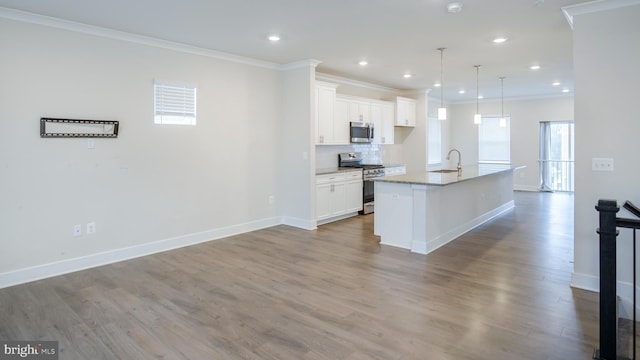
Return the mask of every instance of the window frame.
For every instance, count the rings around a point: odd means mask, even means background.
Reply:
[[[508,136],[508,144],[506,145],[507,151],[508,159],[483,159],[482,154],[482,145],[487,143],[487,141],[483,141],[482,137],[483,131],[482,127],[488,125],[487,122],[491,122],[495,121],[499,127],[499,122],[502,116],[482,116],[482,123],[478,125],[478,164],[511,164],[511,134],[510,127],[511,119],[510,115],[506,114],[503,116],[506,120],[506,128]]]
[[[154,124],[161,125],[186,125],[195,126],[197,123],[197,85],[182,84],[166,81],[154,81]]]

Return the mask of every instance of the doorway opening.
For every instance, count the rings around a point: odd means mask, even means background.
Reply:
[[[540,188],[541,191],[551,191],[574,192],[574,164],[575,160],[574,155],[575,136],[574,125],[572,121],[553,122],[549,121],[545,122],[540,122]]]

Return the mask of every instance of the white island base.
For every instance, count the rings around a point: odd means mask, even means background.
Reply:
[[[514,207],[513,194],[513,168],[509,167],[499,171],[483,171],[482,167],[463,168],[462,175],[429,173],[414,175],[410,174],[383,178],[375,182],[375,198],[374,233],[381,237],[381,244],[404,248],[420,254],[428,254],[492,218]]]

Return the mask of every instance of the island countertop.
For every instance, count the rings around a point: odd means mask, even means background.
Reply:
[[[456,171],[443,173],[435,169],[430,171],[415,173],[409,173],[401,175],[389,176],[371,179],[378,182],[386,182],[425,185],[443,186],[457,183],[477,178],[514,170],[524,168],[524,166],[513,166],[509,164],[477,164],[473,165],[463,166],[460,172]]]

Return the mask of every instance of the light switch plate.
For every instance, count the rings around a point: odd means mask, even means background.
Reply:
[[[88,222],[86,226],[86,233],[89,234],[95,234],[96,232],[96,223],[94,222]]]
[[[611,172],[615,171],[614,170],[614,160],[611,158],[592,158],[592,171]]]

